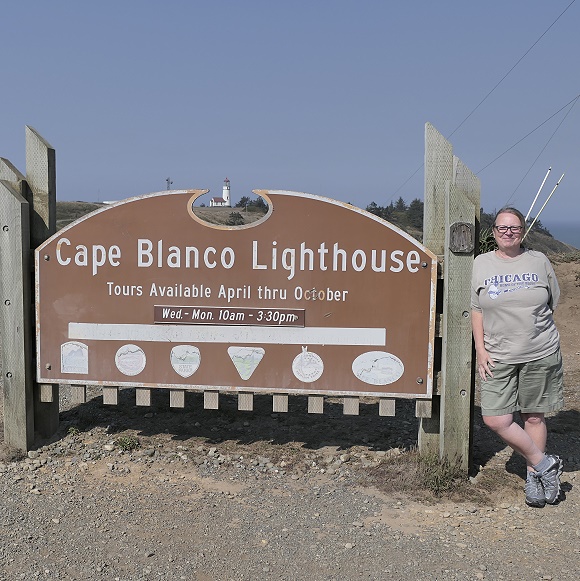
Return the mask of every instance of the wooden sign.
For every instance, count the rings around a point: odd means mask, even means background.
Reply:
[[[270,205],[263,220],[241,227],[216,226],[203,221],[194,214],[193,203],[205,191],[189,190],[157,193],[123,201],[89,215],[57,233],[36,250],[37,373],[40,383],[88,384],[314,394],[431,397],[435,311],[436,257],[408,234],[363,210],[326,198],[296,192],[257,191]]]

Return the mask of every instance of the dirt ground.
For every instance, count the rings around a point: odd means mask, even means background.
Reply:
[[[288,414],[272,413],[271,398],[256,395],[254,412],[238,412],[236,398],[220,396],[220,410],[203,410],[203,395],[189,392],[184,409],[170,408],[168,393],[155,390],[151,407],[136,407],[134,389],[121,389],[118,406],[103,406],[100,390],[90,388],[88,403],[73,406],[69,388],[60,387],[60,433],[23,457],[0,442],[0,579],[112,579],[221,580],[289,579],[327,580],[362,579],[426,580],[461,579],[523,579],[573,580],[580,578],[580,316],[580,262],[554,262],[563,295],[556,313],[565,364],[566,408],[548,418],[550,450],[564,457],[563,500],[557,505],[534,510],[523,503],[524,462],[484,427],[476,404],[472,472],[468,478],[448,480],[441,469],[427,482],[416,453],[418,420],[414,417],[414,402],[398,401],[395,418],[378,417],[377,402],[371,399],[362,402],[359,416],[344,416],[340,399],[326,399],[324,415],[308,414],[306,397],[292,397]]]

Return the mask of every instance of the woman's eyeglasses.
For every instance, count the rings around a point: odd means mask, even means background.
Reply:
[[[521,226],[511,226],[500,225],[496,226],[493,226],[494,229],[501,234],[505,234],[508,230],[515,234],[519,234],[523,231],[523,227]]]

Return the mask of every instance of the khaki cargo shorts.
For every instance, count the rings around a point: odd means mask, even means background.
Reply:
[[[481,410],[483,416],[497,416],[509,414],[518,411],[525,413],[546,413],[555,411],[562,408],[564,404],[563,393],[563,369],[560,348],[554,353],[538,360],[519,364],[508,364],[496,362],[492,370],[493,378],[488,377],[486,381],[481,383]]]

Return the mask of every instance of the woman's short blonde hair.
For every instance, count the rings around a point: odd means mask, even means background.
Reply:
[[[507,206],[501,209],[496,213],[493,224],[495,227],[497,220],[497,218],[500,214],[505,213],[515,215],[519,220],[524,232],[526,228],[526,221],[524,215],[520,211],[515,208]]]

